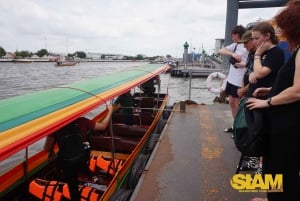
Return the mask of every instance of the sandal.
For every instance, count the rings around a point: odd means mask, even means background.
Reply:
[[[266,198],[254,198],[249,201],[268,201],[268,199]]]

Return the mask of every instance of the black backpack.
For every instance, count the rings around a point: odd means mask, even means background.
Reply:
[[[87,147],[86,147],[82,136],[80,130],[79,126],[75,121],[64,127],[59,131],[59,134],[57,140],[59,148],[58,157],[59,158],[61,162],[70,164],[70,165],[74,164],[78,164],[83,162],[87,160],[86,156],[87,154]]]
[[[247,98],[241,98],[239,106],[233,125],[233,130],[234,142],[236,147],[241,153],[240,161],[238,167],[238,171],[240,167],[244,156],[255,157],[262,156],[264,152],[264,138],[265,126],[263,123],[263,110],[253,109],[255,110],[249,110],[246,105]]]

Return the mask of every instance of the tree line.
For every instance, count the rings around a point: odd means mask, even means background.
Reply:
[[[42,49],[34,53],[31,52],[26,50],[20,51],[17,50],[17,51],[13,53],[16,55],[16,58],[28,58],[34,55],[36,55],[40,57],[42,57],[46,55],[52,55],[54,54],[50,54],[47,49]],[[143,54],[139,54],[135,56],[124,56],[124,60],[142,60],[146,59],[151,60],[155,60],[157,57],[161,57],[159,56],[149,57],[143,55]],[[78,58],[83,59],[87,58],[87,54],[83,51],[77,51],[72,54],[70,53],[66,56],[73,58]],[[7,52],[6,52],[4,48],[0,46],[0,58],[1,58],[6,55]],[[166,58],[172,58],[172,56],[170,55],[166,55]],[[105,55],[103,55],[102,54],[101,59],[104,59]],[[57,56],[59,55],[55,55],[53,56]]]

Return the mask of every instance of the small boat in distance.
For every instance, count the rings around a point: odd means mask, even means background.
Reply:
[[[80,62],[77,61],[57,61],[55,65],[56,66],[58,67],[63,66],[74,66],[78,63]]]

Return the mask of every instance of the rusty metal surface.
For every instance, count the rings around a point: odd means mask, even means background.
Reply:
[[[238,162],[240,154],[236,149],[230,134],[223,132],[224,128],[232,126],[232,118],[229,105],[216,103],[212,105],[188,105],[185,112],[175,112],[168,122],[167,127],[162,137],[162,139],[148,170],[144,171],[143,182],[139,187],[134,199],[136,201],[236,201],[247,201],[256,196],[265,197],[265,193],[241,193],[232,188],[230,184],[230,179],[235,172],[236,165]],[[175,110],[179,111],[179,105],[175,105]]]

